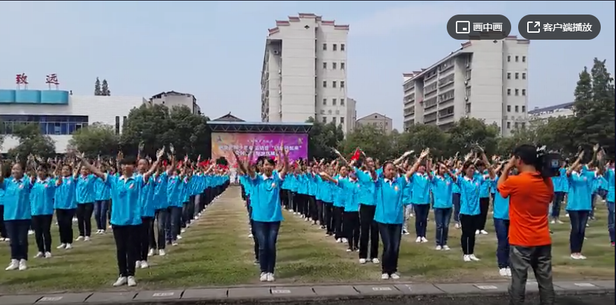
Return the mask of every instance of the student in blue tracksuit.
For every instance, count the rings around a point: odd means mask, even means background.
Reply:
[[[562,224],[559,218],[561,209],[564,202],[564,198],[568,191],[568,180],[566,174],[565,162],[564,161],[561,167],[558,172],[558,176],[551,177],[554,189],[554,198],[552,204],[551,215],[551,223],[554,224],[558,223]]]
[[[266,282],[271,282],[275,280],[274,276],[276,260],[276,244],[281,221],[283,220],[282,211],[280,200],[280,188],[288,170],[288,153],[281,143],[280,153],[281,151],[283,164],[279,172],[273,171],[276,165],[274,160],[268,158],[263,160],[263,174],[258,174],[247,164],[242,163],[240,159],[235,152],[233,152],[242,171],[248,174],[247,181],[251,189],[251,214],[253,221],[253,226],[259,245],[260,281]]]
[[[607,181],[606,186],[607,188],[606,201],[608,212],[608,230],[611,246],[614,247],[616,239],[615,224],[615,190],[616,186],[615,177],[614,161],[613,160],[608,163],[604,176],[606,181]]]
[[[94,215],[96,222],[97,230],[96,234],[103,234],[106,232],[107,222],[107,218],[108,210],[111,204],[111,195],[109,185],[104,182],[102,178],[96,178],[94,185],[95,202],[94,203]],[[105,172],[109,172],[104,164],[99,164],[99,169]]]
[[[156,169],[154,168],[154,164],[151,165],[149,161],[145,159],[140,159],[137,164],[137,170],[136,179],[145,181],[140,190],[139,200],[139,204],[141,207],[141,224],[140,233],[138,238],[137,251],[137,260],[135,264],[135,268],[148,268],[149,266],[147,260],[150,248],[150,237],[155,215],[156,207],[154,199],[154,193],[155,181],[152,175]],[[151,173],[147,178],[145,174],[149,172]]]
[[[30,199],[32,219],[32,227],[35,233],[35,240],[38,248],[38,252],[35,258],[51,258],[51,247],[52,243],[51,232],[51,228],[54,210],[54,200],[55,188],[63,182],[61,177],[52,178],[48,176],[49,168],[48,164],[38,164],[36,171],[36,175],[32,175],[31,181],[32,187],[30,194]]]
[[[79,170],[73,170],[72,166],[68,164],[60,164],[61,170],[60,176],[62,180],[61,184],[55,188],[54,199],[54,207],[57,219],[60,242],[60,244],[56,249],[64,249],[68,250],[72,249],[73,235],[73,226],[72,222],[77,208],[77,203],[75,199],[76,192],[77,178],[79,174]]]
[[[333,178],[324,172],[319,174],[321,181],[325,180],[325,181],[336,184],[335,196],[339,198],[344,198],[342,201],[343,207],[342,218],[344,231],[344,235],[348,244],[347,252],[350,252],[358,250],[359,244],[359,203],[357,195],[361,187],[354,173],[348,174],[346,172]],[[333,202],[337,202],[335,198]]]
[[[28,248],[28,232],[31,222],[31,206],[29,200],[29,196],[32,185],[30,178],[24,175],[24,171],[21,164],[17,163],[11,167],[11,176],[7,178],[0,174],[0,189],[4,189],[4,195],[3,199],[4,205],[4,217],[5,225],[10,241],[11,257],[11,261],[6,270],[27,270]],[[0,172],[3,172],[2,165],[2,161],[0,158]]]
[[[487,221],[487,217],[489,209],[490,188],[492,184],[489,173],[487,168],[491,168],[491,165],[489,163],[485,163],[482,159],[476,162],[475,166],[477,170],[475,175],[479,175],[483,176],[481,180],[482,181],[479,195],[480,205],[480,213],[479,226],[474,234],[480,234],[487,235],[488,233],[485,229],[485,225]]]
[[[328,180],[324,180],[320,175],[316,177],[319,184],[319,191],[320,197],[322,201],[323,211],[323,221],[322,226],[324,226],[326,231],[326,235],[331,236],[333,235],[334,226],[333,225],[333,205],[335,194],[335,186]],[[334,171],[330,166],[327,173],[329,176],[334,175]]]
[[[113,227],[113,233],[116,245],[117,258],[119,273],[119,277],[113,285],[117,287],[123,285],[134,286],[137,284],[135,278],[135,268],[138,257],[138,249],[136,245],[139,243],[139,239],[142,220],[142,207],[140,203],[141,190],[150,178],[164,153],[164,148],[156,152],[157,160],[147,173],[140,175],[134,175],[135,161],[127,158],[120,161],[121,167],[121,175],[117,176],[106,174],[90,164],[83,156],[83,154],[77,154],[77,156],[85,167],[96,176],[105,180],[110,186],[114,208],[113,206],[110,222]]]
[[[455,224],[455,228],[458,229],[461,227],[460,222],[459,216],[460,210],[460,201],[461,197],[459,185],[455,182],[452,188],[452,195],[453,213],[453,217]],[[460,175],[459,169],[462,167],[462,161],[457,161],[456,167],[454,168],[453,172],[456,176],[456,177]]]
[[[162,168],[165,166],[159,166],[153,176],[154,184],[153,198],[155,209],[155,217],[156,227],[154,227],[154,221],[152,224],[150,238],[150,249],[153,255],[165,256],[166,242],[166,233],[169,214],[168,214],[167,187],[167,178],[174,167],[173,163],[165,168]]]
[[[4,211],[4,201],[3,203],[4,197],[4,193],[5,193],[4,189],[0,188],[0,242],[5,241],[7,237],[6,231],[4,223],[4,215],[3,217]],[[4,172],[0,172],[0,176],[6,177]]]
[[[433,204],[436,227],[436,250],[450,250],[449,246],[447,245],[448,237],[448,230],[451,217],[453,204],[452,201],[452,190],[457,178],[454,173],[450,171],[448,167],[444,164],[439,164],[436,174],[431,179],[431,191],[433,195],[434,202]]]
[[[500,276],[511,276],[511,271],[509,267],[509,256],[510,246],[508,236],[510,222],[509,219],[509,197],[502,197],[500,193],[496,192],[493,203],[493,219],[497,241],[496,257]],[[499,174],[494,177],[492,184],[493,184],[492,188],[497,188],[501,170],[505,163],[503,163],[495,170]]]
[[[355,167],[353,169],[361,185],[358,196],[360,204],[360,231],[359,254],[359,264],[363,264],[371,260],[375,265],[380,262],[378,258],[379,244],[379,227],[375,220],[376,206],[376,186],[370,172],[374,171],[377,176],[381,174],[380,169],[376,169],[376,164],[372,158],[368,157],[364,163],[367,170],[363,171]]]
[[[590,171],[587,167],[581,164],[585,152],[581,152],[576,160],[566,172],[569,183],[569,189],[567,207],[566,207],[569,217],[571,225],[570,244],[571,258],[575,260],[586,259],[586,257],[581,254],[584,240],[586,227],[592,205],[591,198],[593,185],[597,175],[594,171]],[[593,161],[595,160],[598,147],[596,145],[593,157]]]
[[[92,174],[88,168],[81,166],[80,169],[81,174],[77,179],[76,190],[76,194],[75,198],[77,202],[77,208],[76,212],[79,235],[76,240],[78,241],[82,240],[89,241],[91,236],[91,220],[93,212],[95,199],[94,184],[96,180],[96,176]]]
[[[333,223],[334,237],[337,243],[344,243],[348,241],[344,233],[343,228],[343,214],[344,210],[345,202],[347,198],[347,194],[344,189],[340,188],[336,188],[334,191],[333,214]],[[343,180],[348,180],[348,169],[345,165],[341,165],[339,169],[339,174],[334,177],[334,180],[338,181]]]
[[[259,245],[258,241],[253,224],[253,220],[252,216],[250,195],[251,196],[252,187],[248,180],[249,179],[248,175],[241,171],[239,180],[243,187],[245,191],[246,201],[246,205],[248,209],[248,215],[250,224],[251,234],[252,239],[253,237],[254,249],[255,261],[255,265],[259,265]]]
[[[424,159],[420,157],[410,169],[411,198],[410,202],[413,206],[415,217],[415,229],[417,237],[416,240],[417,243],[424,243],[429,241],[426,239],[427,221],[430,208],[430,182],[432,179],[432,175],[430,171],[425,169],[431,167],[430,162],[426,163]]]

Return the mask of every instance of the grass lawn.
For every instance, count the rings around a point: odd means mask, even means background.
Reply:
[[[206,211],[205,216],[185,233],[179,245],[168,249],[168,255],[164,257],[155,256],[150,259],[151,268],[137,270],[138,290],[166,288],[177,288],[250,284],[258,284],[258,267],[253,264],[254,257],[252,240],[249,236],[246,211],[239,197],[239,188],[232,187],[212,206]],[[103,236],[95,235],[90,243],[76,242],[72,250],[54,250],[52,259],[30,259],[28,271],[5,271],[0,268],[0,294],[18,293],[105,290],[117,290],[110,285],[117,277],[114,242],[111,233]],[[381,266],[373,264],[359,265],[357,261],[357,253],[345,253],[346,245],[337,244],[321,230],[286,212],[278,240],[277,283],[322,283],[379,281]],[[403,237],[399,266],[403,281],[459,282],[499,280],[495,256],[496,241],[491,220],[486,227],[491,234],[477,237],[476,255],[483,261],[463,264],[459,243],[460,230],[450,229],[450,240],[451,252],[435,251],[432,241],[434,234],[434,222],[430,223],[428,230],[430,242],[425,244],[415,244],[413,234]],[[554,225],[553,248],[554,273],[557,280],[586,278],[599,279],[614,279],[614,250],[609,244],[606,225],[606,207],[599,202],[597,216],[598,220],[590,223],[584,247],[584,253],[589,259],[585,261],[574,261],[569,258],[568,247],[568,224]],[[0,262],[8,262],[10,257],[8,244],[0,244]],[[36,254],[35,242],[31,236],[29,256]],[[53,247],[57,245],[57,231],[52,233],[55,239]],[[411,218],[410,230],[414,228]]]

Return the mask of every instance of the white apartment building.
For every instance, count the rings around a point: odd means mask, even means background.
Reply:
[[[346,113],[347,120],[346,123],[346,128],[345,133],[352,132],[354,129],[356,124],[357,116],[357,112],[356,107],[357,103],[355,99],[351,98],[347,98]]]
[[[261,98],[261,117],[263,122],[303,122],[312,117],[321,122],[340,124],[347,133],[354,123],[354,119],[349,119],[348,114],[355,112],[349,110],[349,104],[347,100],[347,38],[349,30],[349,25],[337,25],[334,21],[324,20],[320,16],[310,13],[300,13],[299,16],[289,16],[288,20],[276,21],[276,27],[269,29],[264,55],[261,82],[262,93]]]
[[[393,120],[385,115],[378,113],[372,113],[357,120],[356,123],[358,125],[371,125],[375,128],[380,130],[387,134],[391,133],[393,130]]]
[[[486,124],[495,123],[500,128],[502,136],[509,136],[514,129],[525,127],[528,121],[528,51],[530,41],[511,36],[501,40],[473,40],[462,44],[462,47],[425,69],[403,74],[403,89],[404,129],[414,124],[433,124],[445,129],[450,128],[454,122],[464,117],[470,117],[484,120]]]
[[[198,106],[196,97],[194,95],[187,93],[183,93],[172,91],[167,92],[162,92],[151,97],[150,102],[154,104],[161,104],[166,106],[170,109],[174,106],[185,106],[189,108],[195,114],[201,114],[200,106]]]
[[[530,125],[534,125],[542,123],[546,121],[550,118],[563,116],[566,117],[571,117],[575,115],[574,102],[569,102],[571,103],[566,103],[554,105],[542,108],[536,107],[532,110],[528,111],[529,121]]]

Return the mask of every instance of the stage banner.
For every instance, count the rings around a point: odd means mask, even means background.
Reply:
[[[289,153],[289,161],[291,162],[301,159],[306,159],[308,154],[308,134],[282,134],[270,133],[266,134],[248,133],[212,133],[211,137],[212,141],[212,159],[215,160],[221,157],[225,157],[229,164],[229,168],[236,168],[237,164],[232,152],[234,149],[240,156],[247,154],[254,143],[255,150],[253,157],[253,162],[260,156],[269,156],[275,159],[276,155],[275,149],[280,147],[281,141]]]

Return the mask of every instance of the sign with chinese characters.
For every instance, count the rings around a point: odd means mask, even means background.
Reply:
[[[235,168],[237,164],[232,151],[236,151],[238,155],[247,155],[253,146],[255,150],[251,161],[255,161],[260,156],[267,156],[273,158],[277,158],[276,151],[282,143],[289,154],[289,162],[301,159],[306,159],[308,154],[308,136],[305,134],[272,134],[242,133],[212,133],[212,159],[217,159],[224,156],[228,162],[230,168]]]
[[[47,83],[50,90],[51,88],[51,86],[54,85],[58,90],[59,82],[57,75],[58,74],[53,73],[46,76],[46,85]]]
[[[488,40],[503,39],[508,36],[511,31],[511,23],[508,18],[502,15],[456,15],[451,17],[447,24],[447,31],[452,38],[460,40]]]
[[[28,82],[28,76],[24,73],[20,73],[22,74],[16,74],[16,84],[18,89],[21,89],[22,84],[26,90],[29,83]]]
[[[522,18],[518,26],[519,31],[522,36],[527,39],[544,40],[588,40],[596,38],[601,30],[601,24],[597,18],[591,15],[527,15]]]

